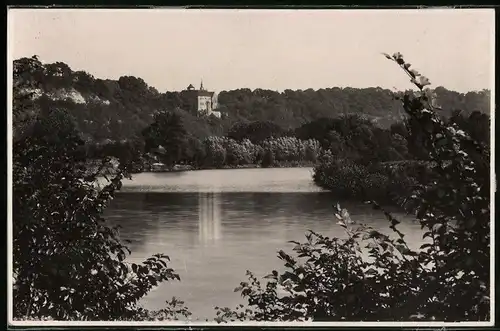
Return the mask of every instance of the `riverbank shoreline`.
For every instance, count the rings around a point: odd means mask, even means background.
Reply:
[[[152,167],[148,169],[143,171],[137,172],[135,174],[148,172],[155,173],[185,172],[193,171],[210,170],[227,170],[250,169],[274,169],[297,168],[312,168],[317,164],[310,162],[312,163],[300,163],[302,164],[287,163],[274,165],[270,167],[263,167],[258,164],[254,164],[234,166],[210,167],[196,167],[189,165],[177,165],[170,169],[166,168],[158,168],[156,169]]]

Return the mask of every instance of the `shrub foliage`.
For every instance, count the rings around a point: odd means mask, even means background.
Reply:
[[[103,211],[121,185],[121,181],[126,175],[126,163],[118,166],[112,164],[109,158],[94,159],[86,147],[71,117],[64,110],[40,108],[27,126],[23,124],[23,129],[14,131],[12,180],[13,184],[13,314],[15,319],[106,320],[149,318],[171,318],[175,316],[190,316],[179,300],[168,301],[166,308],[159,312],[150,312],[140,307],[139,300],[162,281],[179,280],[179,276],[168,265],[169,257],[159,253],[138,264],[125,262],[125,258],[130,252],[124,243],[120,241],[117,229],[110,227],[102,216]],[[14,109],[21,114],[26,110],[17,108],[20,96],[15,96]],[[104,177],[107,181],[100,186]]]
[[[407,128],[411,137],[418,137],[430,163],[428,176],[420,176],[405,206],[421,224],[423,244],[418,248],[411,248],[397,227],[400,222],[373,201],[368,202],[386,215],[393,233],[389,235],[363,225],[352,225],[340,207],[336,205],[335,215],[339,220],[338,224],[346,230],[346,238],[332,238],[313,232],[307,233],[305,242],[294,242],[294,255],[279,251],[278,257],[282,260],[286,271],[281,274],[274,270],[267,276],[264,285],[249,271],[249,280],[236,289],[249,303],[234,309],[217,307],[218,321],[250,319],[260,321],[295,321],[299,320],[332,321],[386,321],[418,319],[423,320],[468,321],[488,320],[490,316],[490,225],[489,146],[474,139],[454,123],[447,123],[438,116],[432,97],[424,88],[431,82],[410,67],[400,53],[386,57],[401,67],[418,89],[416,92],[407,92],[400,100],[410,120]]]

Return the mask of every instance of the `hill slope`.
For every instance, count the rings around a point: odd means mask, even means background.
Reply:
[[[106,139],[118,140],[131,139],[152,122],[154,112],[161,109],[173,109],[180,108],[187,130],[195,136],[200,138],[210,135],[220,135],[226,133],[231,125],[237,121],[272,121],[287,129],[295,128],[309,121],[325,117],[334,117],[348,113],[358,113],[375,121],[381,126],[385,127],[399,120],[403,112],[398,101],[393,100],[391,91],[379,88],[334,88],[299,91],[286,90],[282,93],[259,89],[254,90],[242,89],[220,92],[218,99],[219,108],[225,115],[225,119],[199,118],[188,112],[189,102],[178,92],[169,92],[161,93],[145,83],[143,79],[131,76],[122,76],[118,80],[98,79],[83,71],[73,71],[67,64],[60,62],[44,64],[34,57],[14,60],[14,85],[18,92],[31,93],[35,104],[41,106],[66,108],[75,117],[78,127],[90,139],[99,141]],[[454,110],[490,112],[490,92],[486,90],[464,94],[451,91],[439,86],[435,91],[439,103],[443,108],[443,115],[449,115]]]

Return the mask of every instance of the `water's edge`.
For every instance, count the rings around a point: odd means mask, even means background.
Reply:
[[[121,225],[120,238],[133,241],[129,246],[133,254],[127,260],[140,263],[155,253],[165,253],[171,257],[170,265],[180,276],[182,281],[163,283],[140,302],[148,309],[161,309],[166,301],[174,296],[183,300],[193,313],[194,320],[214,319],[215,314],[214,306],[233,307],[242,302],[241,296],[233,291],[245,277],[246,270],[252,270],[257,277],[264,276],[274,269],[281,271],[282,264],[276,255],[278,250],[283,249],[290,252],[292,247],[288,242],[292,240],[303,241],[305,232],[311,230],[331,236],[343,237],[343,229],[336,224],[332,205],[336,202],[329,191],[322,190],[313,183],[309,168],[263,168],[257,169],[227,169],[166,173],[141,173],[124,182],[124,192],[118,192],[105,214],[110,223]],[[341,203],[349,212],[353,220],[378,228],[388,228],[389,224],[384,215],[365,204],[345,201]],[[418,226],[409,221],[400,224],[401,229],[415,245],[419,244]],[[396,215],[404,220],[405,215]]]

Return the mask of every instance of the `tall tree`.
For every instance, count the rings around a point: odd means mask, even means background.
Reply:
[[[167,111],[162,111],[155,114],[153,123],[142,132],[145,140],[145,152],[155,152],[163,162],[170,166],[172,166],[183,159],[188,140],[188,135],[186,130],[184,127],[181,116],[175,112]],[[161,152],[157,151],[160,147]]]

